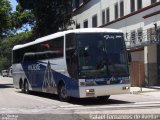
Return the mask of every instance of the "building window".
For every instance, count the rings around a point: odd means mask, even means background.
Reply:
[[[106,22],[110,22],[110,13],[109,6],[106,10]]]
[[[120,3],[120,17],[124,16],[124,2],[122,0]]]
[[[141,42],[143,41],[143,32],[142,28],[140,28],[137,30],[138,36],[138,41]]]
[[[76,29],[79,29],[80,28],[80,24],[78,22],[76,25]]]
[[[83,3],[87,2],[89,0],[83,0]]]
[[[142,7],[142,0],[137,0],[137,9],[141,9]]]
[[[82,5],[83,4],[83,0],[79,0],[79,4]]]
[[[116,3],[114,7],[115,7],[115,19],[119,18],[118,17],[118,3]]]
[[[131,32],[130,38],[131,44],[135,44],[136,42],[136,31],[134,30],[132,31]]]
[[[134,12],[135,10],[135,0],[130,0],[130,2],[131,12]]]
[[[158,1],[156,0],[151,0],[151,4],[155,3],[156,2]]]
[[[75,0],[72,0],[72,8],[75,9],[76,9],[76,7]]]
[[[79,6],[79,0],[75,0],[75,5],[77,9]]]
[[[105,24],[105,10],[103,10],[102,13],[102,25]]]
[[[85,28],[88,28],[88,20],[85,20],[83,24],[84,29]]]
[[[147,40],[150,41],[155,41],[156,39],[156,33],[155,28],[151,28],[147,29]]]
[[[92,19],[92,27],[97,27],[97,14],[93,16]]]

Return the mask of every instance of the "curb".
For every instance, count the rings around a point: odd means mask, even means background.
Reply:
[[[131,87],[130,89],[130,93],[133,94],[137,94],[147,92],[152,92],[160,90],[160,88],[156,88],[150,87],[151,88],[139,87]]]

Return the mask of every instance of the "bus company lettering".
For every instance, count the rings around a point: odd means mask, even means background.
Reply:
[[[122,38],[122,36],[120,35],[115,35],[117,36],[111,35],[105,35],[104,37],[107,41],[109,39]]]
[[[35,70],[40,70],[40,64],[31,64],[33,65],[28,65],[28,70],[37,71]]]
[[[111,35],[105,35],[104,37],[106,40],[111,39],[115,39],[115,36]]]

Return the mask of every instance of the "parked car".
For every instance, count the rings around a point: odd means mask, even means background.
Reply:
[[[2,70],[1,72],[3,77],[8,77],[8,70]]]

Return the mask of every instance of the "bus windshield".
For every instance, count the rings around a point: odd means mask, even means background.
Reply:
[[[79,72],[79,78],[93,78],[111,76],[126,76],[130,73],[128,73],[128,69],[126,53],[126,49],[122,33],[99,33],[101,34],[95,33],[92,33],[88,34],[78,34],[77,37],[77,47],[79,52],[78,52]]]

